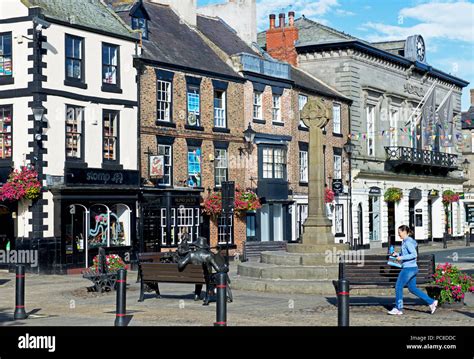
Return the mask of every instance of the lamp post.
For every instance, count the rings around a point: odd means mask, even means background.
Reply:
[[[357,244],[354,243],[353,234],[352,210],[352,154],[355,150],[355,146],[352,142],[350,136],[347,141],[344,145],[344,151],[347,153],[349,162],[349,189],[348,193],[349,197],[349,227],[350,225],[349,232],[351,249],[353,250],[357,250]]]
[[[463,171],[463,176],[464,174],[465,178],[469,178],[470,162],[466,157],[465,160],[461,163]],[[468,225],[467,232],[465,229],[464,233],[465,231],[466,246],[470,246],[470,232],[469,223]],[[467,207],[464,203],[465,208],[467,208]]]

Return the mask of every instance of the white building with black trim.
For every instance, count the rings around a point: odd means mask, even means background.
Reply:
[[[100,245],[120,253],[130,251],[135,244],[136,233],[135,222],[139,181],[137,150],[138,127],[136,71],[132,60],[139,52],[139,37],[109,9],[101,1],[47,0],[3,0],[0,4],[0,117],[0,182],[4,183],[12,170],[25,166],[34,167],[44,188],[38,200],[0,203],[0,249],[5,249],[8,242],[11,249],[37,249],[39,253],[39,266],[35,271],[55,273],[64,273],[90,264]]]

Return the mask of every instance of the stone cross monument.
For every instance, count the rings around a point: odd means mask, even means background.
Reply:
[[[322,130],[326,125],[332,116],[331,110],[323,100],[319,99],[310,99],[304,107],[301,113],[301,118],[306,126],[309,128],[310,137],[309,146],[309,181],[308,188],[309,192],[308,201],[308,216],[303,225],[304,231],[302,241],[302,245],[298,245],[299,251],[308,252],[320,252],[335,246],[334,236],[331,229],[332,225],[331,221],[327,218],[325,211],[325,185],[324,170],[323,137]]]

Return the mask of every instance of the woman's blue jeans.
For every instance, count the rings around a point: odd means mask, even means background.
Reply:
[[[418,272],[418,267],[408,267],[401,270],[398,276],[395,289],[396,291],[396,305],[397,309],[402,310],[403,308],[403,290],[405,286],[408,287],[409,291],[416,296],[423,300],[429,305],[433,304],[434,300],[422,291],[416,287],[416,276]]]

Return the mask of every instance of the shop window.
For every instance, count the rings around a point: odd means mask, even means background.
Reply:
[[[131,210],[127,205],[121,204],[109,206],[111,207],[101,204],[97,204],[90,207],[90,224],[88,240],[88,248],[106,247],[130,246],[130,216]]]

